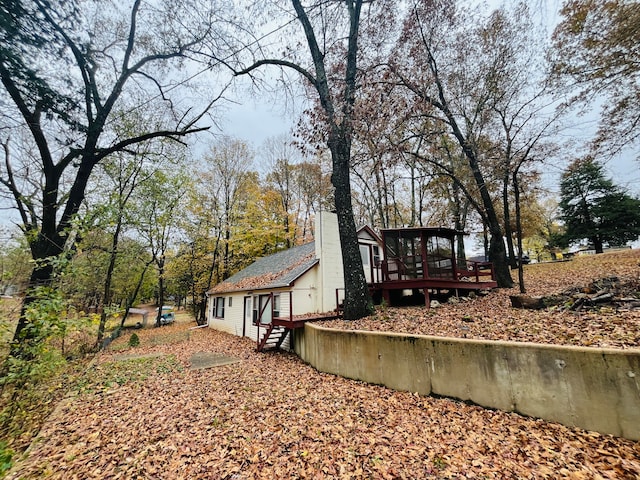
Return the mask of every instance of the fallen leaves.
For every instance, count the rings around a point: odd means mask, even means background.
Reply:
[[[444,399],[419,396],[321,373],[300,361],[296,356],[285,352],[258,354],[252,341],[208,329],[188,330],[185,323],[139,331],[141,345],[130,352],[163,355],[121,362],[117,353],[102,353],[77,396],[66,399],[48,421],[25,459],[14,468],[8,478],[95,479],[275,479],[371,478],[386,479],[486,478],[491,479],[516,478],[625,479],[640,478],[640,443]],[[537,312],[514,310],[508,306],[508,292],[497,291],[484,298],[436,309],[388,309],[378,313],[377,321],[344,322],[344,326],[427,331],[432,334],[622,347],[637,346],[640,329],[634,312]],[[525,273],[531,293],[537,295],[564,291],[568,285],[587,283],[605,272],[614,275],[638,275],[638,253],[634,251],[623,256],[598,256],[597,275],[593,275],[595,259],[554,264],[562,273],[555,277],[545,265],[529,265]],[[198,352],[233,356],[242,362],[208,369],[189,371],[191,357]],[[121,337],[111,347],[122,348],[127,340]]]
[[[161,357],[115,362],[116,353],[103,353],[90,376],[92,383],[80,394],[67,400],[46,424],[26,459],[13,470],[8,478],[93,479],[173,479],[374,478],[379,479],[460,478],[634,478],[640,475],[640,443],[592,433],[509,413],[489,410],[451,400],[425,397],[320,373],[289,353],[256,354],[254,342],[207,329],[190,332],[187,340],[185,324],[140,331],[141,345],[133,351],[137,354],[163,353]],[[239,363],[195,371],[188,370],[189,360],[195,352],[223,353],[243,360]],[[101,387],[116,374],[124,382],[109,391]],[[166,343],[158,343],[156,335],[161,333]],[[124,375],[125,367],[137,371]]]
[[[323,326],[332,328],[389,331],[403,333],[479,339],[620,348],[640,348],[640,311],[610,307],[581,311],[554,307],[542,310],[527,310],[511,308],[510,295],[519,294],[518,288],[494,290],[488,295],[452,304],[446,304],[428,310],[423,307],[389,308],[379,308],[374,316],[354,321],[335,320],[323,322]],[[605,276],[615,276],[620,278],[623,285],[640,285],[640,250],[625,250],[619,252],[576,258],[569,262],[527,265],[524,272],[527,294],[535,296],[551,295],[592,286],[593,282]],[[625,297],[635,293],[636,298],[640,298],[640,291],[624,291]]]

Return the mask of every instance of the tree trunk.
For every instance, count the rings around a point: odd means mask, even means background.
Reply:
[[[522,257],[523,256],[522,243],[522,227],[521,218],[520,195],[518,176],[518,171],[516,170],[513,174],[513,181],[515,205],[516,225],[516,231],[519,255],[518,264],[518,274],[520,293],[525,294],[526,290],[524,279]]]
[[[27,288],[27,292],[22,304],[20,316],[15,330],[12,342],[11,355],[19,354],[20,347],[20,343],[29,340],[27,331],[25,330],[29,323],[25,315],[28,307],[36,300],[35,293],[35,288],[49,286],[52,284],[54,272],[53,259],[59,257],[63,252],[64,239],[57,235],[54,224],[46,233],[38,235],[37,239],[29,244],[34,264]]]
[[[20,357],[21,345],[28,342],[30,340],[26,329],[29,324],[26,316],[26,312],[29,306],[36,300],[35,291],[37,287],[47,286],[51,284],[51,279],[53,272],[53,267],[48,262],[44,264],[37,263],[32,271],[27,289],[27,293],[22,303],[20,315],[13,337],[10,356],[15,357]]]
[[[206,316],[207,300],[208,296],[207,298],[206,291],[202,296],[202,298],[200,302],[198,302],[198,313],[196,317],[196,321],[199,326],[201,325],[205,325],[207,322]]]
[[[158,285],[159,292],[158,299],[158,312],[156,318],[156,327],[160,327],[161,325],[162,309],[164,302],[164,258],[160,258],[158,262],[158,274],[159,272]]]
[[[388,228],[388,217],[384,216],[386,211],[388,215],[388,211],[383,204],[385,197],[383,193],[382,182],[380,175],[380,166],[378,160],[374,160],[374,169],[373,167],[376,190],[375,188],[376,198],[376,208],[379,214],[380,224],[383,228]]]
[[[513,269],[517,268],[519,263],[515,251],[513,243],[513,233],[511,227],[511,221],[508,194],[508,188],[509,184],[507,175],[503,181],[503,190],[502,194],[503,198],[503,202],[505,237],[507,244],[507,252],[508,262],[512,270]]]
[[[196,316],[196,321],[198,325],[205,325],[207,322],[206,316],[207,302],[208,298],[207,296],[207,292],[212,286],[213,277],[215,269],[218,264],[220,236],[221,232],[218,228],[215,244],[213,251],[212,259],[209,270],[208,275],[207,287],[202,294],[200,305],[201,303],[200,311],[198,316]],[[195,297],[194,300],[195,303]]]
[[[511,288],[513,285],[513,280],[510,274],[509,266],[507,262],[505,245],[500,231],[496,232],[491,230],[489,225],[490,232],[489,249],[489,259],[493,264],[497,283],[499,288]]]
[[[603,242],[601,238],[595,235],[592,239],[593,245],[594,243],[595,253],[599,254],[603,253]]]
[[[492,200],[487,189],[485,181],[479,167],[476,155],[465,143],[463,149],[467,157],[477,185],[479,189],[485,213],[485,219],[487,223],[487,228],[490,235],[489,246],[489,259],[494,265],[494,269],[496,276],[497,286],[501,288],[511,288],[514,284],[507,261],[506,251],[503,236],[503,232]]]
[[[490,235],[489,248],[489,259],[494,265],[494,269],[496,276],[497,286],[501,288],[510,288],[514,285],[507,262],[506,250],[503,238],[503,233],[493,203],[489,194],[483,177],[479,169],[474,153],[473,158],[469,158],[472,170],[481,194],[482,202],[486,213],[487,227]]]
[[[120,328],[122,328],[126,319],[130,309],[132,308],[135,301],[143,284],[145,275],[148,268],[153,262],[153,260],[146,262],[144,269],[141,273],[133,293],[127,301],[125,308],[125,312],[124,313],[120,324]]]
[[[346,57],[344,84],[342,88],[342,97],[341,114],[337,116],[324,64],[325,58],[319,47],[312,25],[300,0],[291,0],[304,28],[316,72],[315,85],[322,107],[327,115],[330,131],[327,142],[332,158],[332,183],[335,188],[334,196],[339,228],[344,272],[345,299],[343,315],[346,320],[359,319],[372,313],[373,308],[360,254],[352,207],[350,177],[350,165],[353,110],[356,88],[358,37],[362,0],[347,1],[346,5],[349,13],[350,27]]]
[[[331,180],[335,190],[334,196],[340,236],[344,274],[345,296],[343,316],[347,320],[355,320],[371,314],[373,307],[368,287],[364,273],[364,269],[360,253],[352,206],[350,178],[350,140],[343,135],[339,136],[335,135],[328,143],[332,155],[333,167]]]
[[[119,237],[122,224],[122,215],[119,215],[115,230],[112,239],[109,263],[104,284],[103,297],[104,301],[99,324],[96,343],[97,348],[101,344],[104,337],[107,315],[107,310],[111,303],[112,299],[112,294],[111,287],[113,274],[115,267]]]
[[[454,228],[460,232],[464,231],[466,224],[468,202],[463,205],[463,201],[460,197],[459,185],[454,182],[452,186],[452,200],[450,198],[452,214],[454,221]],[[456,256],[458,265],[462,268],[466,268],[466,251],[464,241],[464,236],[461,234],[456,236]]]

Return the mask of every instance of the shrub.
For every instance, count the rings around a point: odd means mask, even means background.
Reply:
[[[38,431],[41,424],[64,393],[69,384],[83,369],[82,362],[67,362],[69,354],[76,350],[75,339],[83,322],[78,318],[78,325],[68,321],[67,303],[58,290],[48,287],[39,287],[33,291],[34,300],[29,304],[25,313],[28,322],[17,344],[12,345],[13,351],[9,354],[9,334],[4,335],[7,339],[0,360],[1,373],[0,380],[0,440],[0,478],[10,468],[13,456],[26,448]],[[83,333],[80,337],[82,344],[86,344],[88,340]],[[73,345],[69,342],[70,334],[74,340]]]
[[[128,343],[130,347],[135,347],[139,346],[140,342],[139,336],[135,333],[133,333],[130,337]]]
[[[2,478],[8,471],[12,466],[12,460],[14,452],[8,445],[6,441],[0,441],[0,478]]]

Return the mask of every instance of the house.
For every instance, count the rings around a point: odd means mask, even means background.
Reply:
[[[268,346],[289,348],[292,331],[303,326],[306,321],[336,317],[344,301],[344,277],[337,218],[335,213],[321,212],[316,218],[315,241],[260,259],[208,291],[208,326],[237,335],[256,339],[259,351]],[[496,286],[492,264],[485,262],[474,262],[456,258],[454,246],[456,237],[465,233],[445,228],[407,228],[382,230],[382,238],[366,225],[358,230],[358,239],[365,277],[375,302],[385,300],[389,305],[400,304],[407,298],[430,305],[430,294],[457,295],[460,290],[467,291],[492,288]]]
[[[336,318],[339,306],[344,302],[344,284],[341,251],[336,213],[320,212],[316,218],[316,240],[260,259],[209,290],[207,312],[208,326],[240,336],[257,339],[259,351],[268,345],[289,347],[290,333],[310,319]],[[380,239],[369,226],[357,230],[367,282],[371,282],[380,278]]]

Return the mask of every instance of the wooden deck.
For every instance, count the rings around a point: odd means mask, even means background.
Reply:
[[[305,315],[285,317],[273,317],[270,323],[262,323],[258,324],[257,351],[264,351],[270,349],[279,349],[288,335],[295,330],[304,327],[305,323],[312,321],[329,320],[341,317],[338,312],[329,312],[329,313],[309,315]],[[265,328],[264,334],[260,335],[260,328]]]
[[[287,317],[275,317],[271,320],[275,326],[279,326],[292,329],[302,328],[306,322],[313,321],[329,320],[338,318],[340,317],[339,313],[335,312],[329,312],[331,313],[319,314],[310,316],[306,315]]]
[[[471,291],[491,289],[497,287],[497,283],[495,280],[479,281],[471,281],[440,279],[433,279],[428,278],[424,279],[418,279],[387,281],[371,285],[374,290],[390,290],[413,289],[424,289],[424,288],[436,290],[451,290],[455,289]]]

